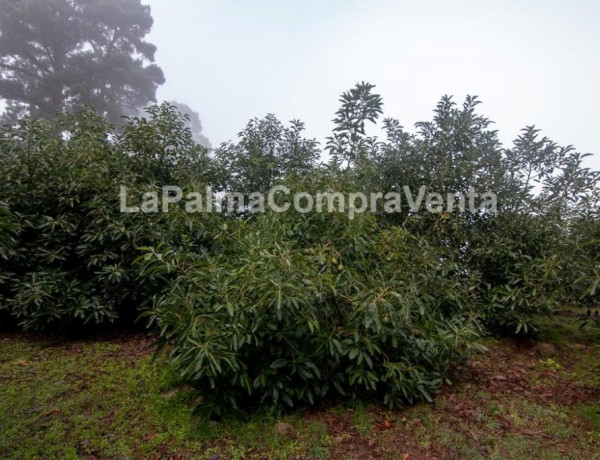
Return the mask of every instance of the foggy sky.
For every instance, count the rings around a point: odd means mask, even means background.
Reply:
[[[600,170],[599,110],[600,102],[600,2],[590,1],[360,1],[345,0],[263,1],[143,0],[151,7],[155,25],[147,40],[158,46],[157,63],[163,68],[167,81],[158,91],[159,100],[184,101],[200,114],[205,134],[214,146],[236,137],[250,119],[272,113],[285,122],[297,118],[306,123],[307,135],[322,142],[330,133],[340,94],[363,80],[376,85],[375,91],[383,96],[385,116],[397,118],[412,133],[414,122],[431,119],[433,108],[443,94],[453,95],[460,104],[468,93],[481,97],[480,112],[495,121],[502,141],[507,147],[525,125],[535,124],[547,136],[561,145],[572,144],[580,151],[598,154],[586,164]]]

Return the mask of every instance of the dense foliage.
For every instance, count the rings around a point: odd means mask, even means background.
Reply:
[[[584,155],[540,137],[535,127],[526,127],[510,149],[502,147],[490,121],[477,112],[478,100],[471,96],[459,107],[447,96],[435,107],[433,121],[418,123],[416,133],[407,132],[396,119],[383,119],[385,140],[369,136],[366,125],[377,122],[382,113],[382,100],[363,82],[342,96],[335,129],[326,146],[331,156],[327,163],[318,163],[321,151],[316,141],[304,138],[301,121],[285,126],[272,115],[251,121],[235,141],[219,146],[212,154],[195,142],[187,119],[167,104],[148,108],[144,116],[128,119],[119,134],[90,111],[46,121],[27,119],[0,132],[0,161],[5,167],[0,185],[0,310],[26,327],[52,330],[107,324],[119,318],[130,320],[142,312],[183,376],[206,396],[201,408],[210,416],[238,407],[296,407],[342,397],[377,397],[390,406],[431,398],[451,374],[452,364],[466,357],[475,337],[483,333],[533,333],[537,317],[571,301],[589,306],[598,300],[600,237],[598,173],[582,166]],[[279,207],[292,200],[293,192],[318,193],[408,193],[390,213],[380,202],[376,212],[350,212],[349,202],[333,212],[254,212],[240,201],[233,212],[224,212],[213,202],[213,212],[190,212],[186,201],[170,205],[169,212],[121,213],[121,186],[128,188],[127,206],[140,206],[164,185],[179,185],[183,196],[212,187],[215,201],[233,191],[243,200],[282,184],[292,193],[275,195]],[[460,195],[474,191],[497,193],[497,207],[460,209]],[[420,186],[449,197],[452,208],[415,208]]]
[[[157,326],[163,341],[172,345],[171,354],[185,378],[197,383],[210,396],[202,407],[209,412],[220,413],[223,408],[251,404],[295,406],[330,400],[334,396],[362,397],[377,394],[390,406],[423,399],[430,400],[448,374],[451,363],[463,357],[478,328],[469,311],[463,309],[468,292],[451,274],[453,267],[448,263],[439,263],[439,252],[424,239],[412,235],[398,227],[380,231],[374,216],[362,215],[351,221],[345,214],[299,214],[292,211],[288,216],[269,212],[250,220],[231,220],[221,228],[209,253],[190,255],[164,246],[149,250],[142,263],[144,275],[172,277],[169,288],[158,297],[148,314],[152,324]]]
[[[120,213],[120,185],[126,185],[135,191],[160,186],[162,180],[175,180],[181,170],[181,178],[193,164],[199,165],[207,152],[192,141],[183,119],[168,104],[151,110],[150,119],[131,119],[125,127],[123,135],[119,136],[91,111],[62,116],[50,121],[24,119],[18,127],[5,126],[0,134],[0,162],[4,165],[0,185],[0,193],[7,205],[0,209],[0,243],[6,248],[1,251],[0,307],[27,328],[62,330],[75,329],[82,325],[98,325],[112,322],[124,314],[130,321],[138,315],[137,308],[151,295],[152,285],[141,278],[132,261],[139,255],[138,247],[163,241],[179,244],[191,235],[183,235],[182,229],[173,230],[180,223],[161,215]]]

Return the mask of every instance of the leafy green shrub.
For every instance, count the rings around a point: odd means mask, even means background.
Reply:
[[[15,249],[16,237],[20,231],[20,227],[15,216],[10,211],[5,203],[0,202],[0,261],[6,262],[9,258],[14,257]],[[6,289],[5,284],[10,281],[11,273],[4,270],[0,272],[0,326],[3,322],[7,322],[6,313],[2,307],[6,303],[3,297],[3,293]]]
[[[480,221],[478,229],[473,231],[466,257],[468,267],[480,275],[479,293],[480,297],[480,306],[486,327],[496,333],[530,333],[536,330],[535,325],[536,316],[542,314],[550,314],[560,307],[563,260],[555,250],[560,244],[561,235],[560,231],[540,218],[510,213],[505,213]]]
[[[2,287],[3,307],[26,328],[57,330],[75,329],[81,326],[111,323],[120,318],[131,320],[137,316],[137,307],[151,295],[154,286],[141,277],[133,262],[139,254],[138,247],[167,239],[175,244],[181,244],[184,232],[172,230],[180,222],[165,215],[127,214],[120,211],[120,185],[129,186],[132,194],[157,188],[163,174],[174,176],[181,166],[170,154],[174,148],[200,153],[181,119],[171,106],[154,109],[149,120],[135,119],[128,122],[121,137],[114,135],[113,130],[89,110],[75,115],[63,115],[50,122],[25,119],[16,127],[5,126],[0,134],[0,162],[5,165],[0,185],[0,194],[7,202],[21,227],[11,258],[0,260],[4,281]],[[153,140],[152,133],[163,142],[145,145]],[[185,156],[186,165],[190,163],[190,156]]]
[[[0,258],[4,259],[8,259],[11,249],[16,241],[15,237],[20,229],[20,227],[14,215],[10,211],[6,204],[0,201]]]
[[[566,261],[567,276],[564,285],[566,291],[564,296],[570,301],[574,301],[585,307],[596,307],[600,305],[600,221],[597,208],[596,215],[583,216],[575,221],[564,249]]]
[[[287,128],[270,113],[263,119],[255,119],[250,121],[242,132],[238,133],[239,143],[225,143],[215,150],[215,155],[219,170],[215,175],[220,189],[242,193],[247,197],[252,193],[257,192],[268,193],[269,189],[284,177],[289,178],[293,176],[303,177],[314,171],[314,167],[320,155],[317,141],[303,138],[304,123],[294,119]]]
[[[352,182],[352,188],[365,191],[400,192],[405,185],[414,190],[426,185],[429,191],[440,193],[494,192],[498,197],[497,211],[423,213],[410,211],[407,200],[403,201],[400,213],[378,215],[380,226],[398,225],[424,238],[441,252],[440,257],[455,266],[454,274],[471,293],[469,307],[493,333],[529,333],[535,329],[535,317],[540,314],[549,314],[560,305],[577,300],[589,302],[596,293],[599,268],[597,255],[598,238],[593,236],[593,221],[597,222],[600,172],[584,167],[582,160],[589,155],[579,153],[571,146],[562,147],[539,134],[539,130],[532,126],[525,128],[510,148],[503,148],[496,131],[490,129],[491,121],[477,113],[480,102],[476,97],[467,96],[462,106],[457,106],[451,97],[444,96],[437,105],[431,122],[418,122],[416,133],[406,132],[397,120],[388,118],[383,121],[386,137],[384,142],[365,134],[365,124],[376,121],[381,114],[381,98],[372,93],[373,85],[359,84],[353,90],[343,95],[335,123],[334,134],[327,144],[334,161],[348,164],[342,176]]]
[[[380,232],[373,216],[361,216],[351,221],[343,213],[301,214],[291,211],[283,214],[267,213],[245,220],[227,220],[214,236],[215,244],[211,253],[188,254],[165,246],[150,248],[142,260],[144,275],[173,277],[168,289],[156,298],[147,316],[160,333],[160,339],[184,378],[195,384],[205,397],[200,409],[207,415],[218,415],[231,408],[252,407],[277,408],[310,405],[340,397],[377,397],[392,407],[407,402],[430,400],[448,376],[453,362],[460,360],[478,331],[476,323],[463,312],[459,301],[445,277],[446,268],[426,242],[398,228]],[[443,310],[440,305],[450,297],[454,299],[453,307]]]

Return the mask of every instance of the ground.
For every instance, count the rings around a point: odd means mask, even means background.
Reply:
[[[453,385],[446,386],[433,404],[422,404],[392,412],[376,405],[337,405],[331,408],[306,411],[278,418],[256,415],[245,421],[201,422],[192,416],[193,394],[178,382],[163,358],[153,359],[152,339],[146,336],[127,334],[84,341],[66,341],[19,333],[0,333],[0,459],[44,458],[123,459],[130,458],[171,459],[354,459],[411,459],[543,458],[600,459],[600,328],[593,326],[580,330],[575,314],[564,313],[554,318],[543,320],[539,341],[485,338],[483,343],[490,351],[473,356],[467,364],[456,370]]]

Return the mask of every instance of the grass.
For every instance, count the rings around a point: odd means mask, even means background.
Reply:
[[[201,422],[192,416],[193,394],[187,387],[180,385],[165,361],[152,361],[152,346],[145,336],[128,336],[94,341],[58,342],[40,337],[21,334],[0,334],[0,458],[5,459],[113,459],[141,458],[268,459],[382,458],[387,459],[442,458],[503,459],[526,458],[600,458],[600,373],[596,367],[600,362],[600,328],[580,329],[574,315],[543,319],[539,340],[555,343],[558,353],[550,358],[535,356],[530,342],[485,339],[489,353],[474,356],[469,363],[456,371],[455,385],[446,387],[433,404],[423,404],[393,412],[378,406],[357,404],[303,412],[279,418],[256,414],[248,420],[229,420],[218,422]],[[273,427],[276,422],[287,422],[295,428],[295,437],[286,437],[276,434]]]
[[[99,341],[64,343],[52,343],[43,339],[16,335],[2,337],[0,344],[0,451],[1,459],[44,458],[159,458],[180,455],[184,458],[210,458],[219,452],[221,458],[287,458],[295,452],[318,452],[326,436],[326,428],[322,423],[304,424],[297,418],[289,418],[294,425],[303,427],[303,435],[295,439],[282,439],[272,432],[273,419],[256,416],[254,420],[223,423],[201,423],[192,417],[192,393],[184,387],[179,391],[172,390],[177,381],[164,361],[152,361],[149,341],[142,337],[131,337],[114,341]]]

